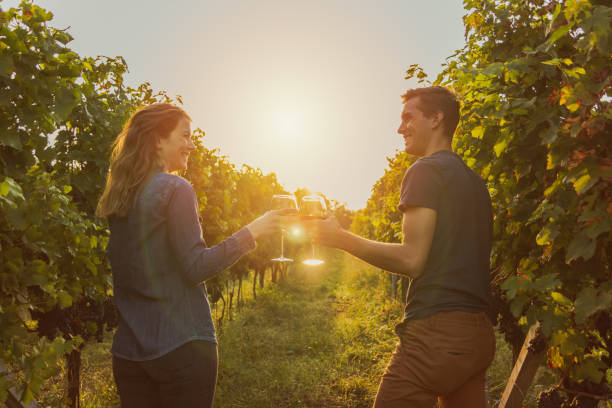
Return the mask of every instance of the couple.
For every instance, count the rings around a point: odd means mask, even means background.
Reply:
[[[108,250],[113,274],[114,299],[121,318],[112,347],[114,376],[123,407],[212,407],[217,371],[217,350],[215,333],[204,282],[231,265],[254,248],[258,238],[278,232],[283,215],[278,211],[269,211],[217,245],[209,248],[203,240],[194,190],[186,180],[170,173],[187,168],[188,155],[195,147],[191,139],[190,118],[182,109],[169,104],[156,104],[136,110],[114,143],[107,183],[96,213],[108,218],[111,234]],[[403,240],[401,244],[370,241],[344,230],[333,217],[322,221],[309,221],[308,227],[320,243],[346,251],[379,268],[411,277],[404,319],[396,328],[399,341],[380,383],[374,407],[433,407],[437,400],[440,407],[485,407],[485,374],[496,349],[493,328],[485,314],[489,301],[489,260],[492,237],[492,212],[489,194],[482,180],[467,167],[451,147],[452,137],[459,121],[459,103],[454,93],[446,88],[436,86],[409,90],[403,97],[404,106],[398,131],[404,138],[406,152],[421,158],[405,172],[398,209],[403,213]]]

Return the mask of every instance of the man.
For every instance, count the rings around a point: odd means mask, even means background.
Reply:
[[[494,330],[486,315],[490,294],[489,260],[492,240],[492,213],[489,193],[484,183],[452,150],[451,143],[459,118],[459,104],[454,93],[446,88],[435,86],[410,90],[403,96],[404,106],[398,133],[403,136],[407,153],[420,157],[406,172],[402,183],[399,210],[403,212],[403,240],[401,244],[376,242],[355,235],[341,228],[335,219],[313,222],[309,227],[320,243],[344,250],[379,268],[411,277],[404,318],[396,328],[399,341],[380,383],[374,408],[401,407],[433,407],[438,397],[439,406],[465,408],[486,407],[485,373],[493,358],[495,347]]]

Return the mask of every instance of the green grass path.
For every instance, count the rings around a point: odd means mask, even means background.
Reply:
[[[315,268],[297,266],[280,285],[269,285],[230,322],[225,322],[219,333],[220,367],[216,403],[220,407],[370,407],[382,371],[395,342],[390,319],[401,311],[398,303],[379,298],[380,290],[369,286],[370,297],[358,298],[355,285],[365,287],[375,283],[364,274],[361,279],[350,279],[347,287],[346,272],[340,260],[336,259],[323,266]],[[381,312],[386,306],[388,311],[380,322]]]

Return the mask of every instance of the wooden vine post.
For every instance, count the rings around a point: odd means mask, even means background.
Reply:
[[[497,408],[521,408],[523,400],[534,378],[536,371],[541,364],[546,354],[546,347],[541,351],[534,352],[530,346],[532,340],[538,336],[540,331],[540,325],[537,323],[530,327],[518,356],[499,404]]]

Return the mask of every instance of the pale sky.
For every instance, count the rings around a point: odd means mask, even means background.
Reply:
[[[207,133],[203,141],[208,148],[217,148],[239,167],[242,163],[276,173],[281,184],[291,191],[301,186],[346,204],[352,209],[363,208],[374,184],[384,173],[388,158],[404,145],[401,136],[396,133],[402,106],[400,96],[406,89],[417,86],[416,81],[404,79],[406,69],[413,63],[419,63],[433,80],[440,71],[445,59],[464,44],[461,0],[301,0],[233,0],[229,1],[191,0],[160,1],[156,0],[37,0],[38,4],[54,13],[53,27],[68,28],[75,40],[67,45],[83,56],[123,56],[128,65],[127,83],[134,86],[149,81],[153,89],[183,96],[184,107],[193,119],[192,127],[200,127]],[[17,0],[4,0],[0,5],[5,9],[19,4]]]

